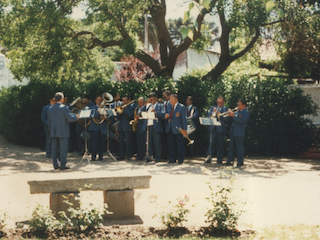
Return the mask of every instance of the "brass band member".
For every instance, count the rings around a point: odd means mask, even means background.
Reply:
[[[224,153],[224,149],[226,133],[226,123],[229,119],[224,117],[219,118],[219,119],[221,123],[221,126],[209,126],[208,131],[212,131],[212,135],[211,144],[209,143],[209,147],[207,153],[207,158],[205,162],[206,163],[211,163],[211,158],[213,155],[216,143],[218,147],[217,152],[217,162],[221,164],[223,160]],[[221,96],[217,98],[217,105],[210,108],[208,115],[208,117],[215,117],[222,113],[226,112],[228,110],[226,106],[224,106],[225,102],[223,97]]]
[[[169,151],[169,163],[175,163],[177,159],[180,165],[184,162],[184,148],[185,150],[183,135],[187,135],[187,128],[186,109],[183,105],[178,102],[178,98],[177,94],[172,94],[170,98],[170,102],[167,106],[165,117],[166,121],[166,127],[165,129],[167,134],[167,138]],[[181,132],[177,129],[181,129]]]
[[[186,110],[186,114],[187,118],[192,120],[195,126],[198,124],[199,112],[197,107],[193,105],[193,98],[192,96],[188,96],[186,100],[186,106],[187,104]],[[188,146],[186,150],[186,155],[188,155],[191,157],[193,157],[194,153],[194,148],[195,144],[192,144]],[[188,135],[191,140],[195,140],[196,132],[197,131],[195,131]]]
[[[120,144],[119,160],[124,160],[125,158],[125,147],[126,145],[127,159],[130,162],[133,154],[132,147],[132,139],[133,141],[132,132],[132,125],[130,125],[130,121],[133,120],[134,111],[137,105],[134,103],[132,103],[126,107],[122,113],[118,113],[117,118],[118,116],[119,122],[118,128],[119,134],[119,146]],[[132,98],[128,96],[124,96],[123,98],[122,96],[122,101],[123,105],[130,103],[131,99]]]
[[[146,101],[144,97],[140,97],[138,100],[138,106],[135,110],[135,120],[138,121],[137,126],[137,149],[138,147],[137,158],[139,160],[143,160],[145,156],[146,152],[146,136],[147,120],[143,119],[140,118],[142,110],[146,103]]]

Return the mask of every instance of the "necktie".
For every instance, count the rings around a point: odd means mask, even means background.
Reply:
[[[170,121],[172,118],[174,110],[174,106],[172,106],[172,109],[170,115]]]

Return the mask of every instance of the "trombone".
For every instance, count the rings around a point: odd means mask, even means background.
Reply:
[[[126,104],[121,106],[117,106],[116,111],[117,112],[120,114],[122,114],[124,111],[124,109],[134,102],[136,101],[134,100],[130,101],[130,102]]]
[[[226,111],[228,112],[221,113],[217,116],[220,118],[220,117],[224,117],[229,116],[227,115],[231,112],[235,112],[234,113],[238,111],[239,108],[237,106],[236,108]]]

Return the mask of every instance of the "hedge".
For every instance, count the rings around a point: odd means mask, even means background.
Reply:
[[[245,74],[234,77],[230,76],[221,78],[217,83],[201,80],[202,72],[197,71],[185,75],[175,82],[171,79],[159,78],[148,79],[144,82],[134,82],[124,83],[98,79],[89,82],[73,83],[69,82],[59,83],[54,81],[50,82],[31,81],[27,86],[14,86],[7,89],[2,88],[0,92],[0,132],[6,138],[14,143],[26,146],[43,146],[45,137],[41,116],[42,107],[48,103],[49,96],[60,90],[71,100],[88,92],[92,97],[100,95],[104,92],[126,94],[130,94],[136,99],[140,96],[144,96],[153,91],[160,97],[165,89],[178,93],[180,102],[184,103],[187,96],[192,95],[194,99],[194,105],[199,107],[200,115],[205,116],[210,106],[215,103],[215,99],[220,95],[224,96],[228,107],[233,108],[237,105],[238,98],[247,98],[250,115],[245,142],[246,155],[256,154],[276,156],[302,152],[312,145],[312,135],[314,128],[312,122],[304,117],[305,114],[314,114],[318,107],[312,102],[310,97],[303,95],[302,90],[288,87],[285,81],[274,79],[266,79],[262,80],[257,77],[251,77]],[[208,133],[206,127],[198,126],[196,144],[196,154],[204,156],[208,145]]]

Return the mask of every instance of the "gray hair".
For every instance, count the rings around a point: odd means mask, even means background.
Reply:
[[[64,99],[64,94],[61,92],[57,92],[54,97],[57,102],[61,100],[63,97]]]
[[[143,100],[145,103],[145,100],[146,102],[145,97],[139,97],[138,100],[139,102],[139,100]]]

